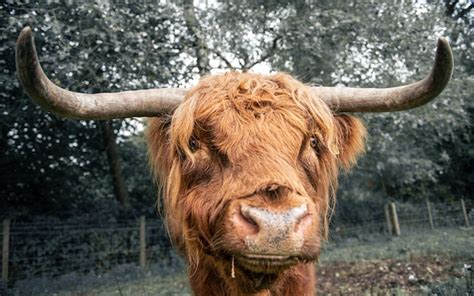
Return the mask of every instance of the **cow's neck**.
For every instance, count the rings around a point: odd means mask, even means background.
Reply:
[[[249,273],[243,274],[243,270],[235,269],[235,277],[232,277],[232,271],[222,267],[218,268],[209,260],[202,260],[199,265],[198,270],[194,271],[190,270],[190,281],[194,294],[198,296],[203,295],[223,295],[234,296],[253,295],[257,296],[276,295],[314,295],[315,291],[315,269],[313,263],[301,264],[285,271],[277,277],[266,276],[262,275],[251,275],[249,280]]]

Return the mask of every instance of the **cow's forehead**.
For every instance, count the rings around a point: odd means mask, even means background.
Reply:
[[[272,150],[281,152],[298,150],[304,138],[309,132],[309,121],[307,116],[303,110],[298,109],[296,105],[287,104],[283,107],[277,104],[273,105],[264,100],[260,101],[253,99],[250,101],[242,100],[246,108],[238,108],[231,104],[221,107],[223,108],[214,114],[212,120],[198,121],[197,126],[205,126],[213,144],[229,154],[234,154],[247,153],[250,151],[266,153]]]
[[[307,89],[305,85],[285,74],[271,75],[263,75],[248,73],[238,73],[233,72],[214,76],[202,80],[193,90],[188,103],[195,106],[188,111],[194,112],[193,116],[197,121],[215,123],[227,123],[227,121],[234,121],[241,124],[257,124],[268,118],[277,120],[279,116],[285,116],[280,121],[293,122],[300,127],[300,122],[310,117],[305,107],[310,105],[309,98],[303,95]]]
[[[289,90],[281,88],[275,83],[270,81],[266,86],[271,86],[270,91],[264,88],[241,89],[236,85],[228,85],[229,89],[223,89],[217,97],[210,97],[205,94],[198,95],[195,102],[197,107],[193,110],[196,128],[203,128],[213,145],[231,155],[235,156],[251,152],[258,153],[267,153],[271,151],[282,153],[297,154],[303,140],[311,131],[311,118],[308,111],[294,98]]]
[[[274,75],[261,75],[249,73],[228,73],[221,75],[215,75],[203,79],[188,93],[184,103],[178,109],[174,116],[173,122],[173,137],[181,147],[186,146],[189,137],[197,130],[207,131],[206,137],[216,146],[229,151],[242,149],[249,151],[249,147],[263,147],[259,151],[263,151],[275,147],[291,152],[301,147],[302,140],[315,130],[319,130],[325,140],[329,139],[331,132],[333,121],[332,113],[322,101],[312,97],[308,87],[288,75],[279,73]]]

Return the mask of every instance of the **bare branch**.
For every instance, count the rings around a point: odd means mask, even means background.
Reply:
[[[466,8],[461,10],[455,17],[455,19],[457,19],[462,18],[474,8],[474,3],[472,3]]]
[[[227,58],[222,55],[219,51],[215,50],[213,50],[213,53],[218,57],[225,63],[227,67],[233,70],[235,70],[235,68]]]
[[[278,46],[278,41],[283,38],[281,35],[277,35],[272,42],[272,46],[268,49],[267,50],[266,54],[261,56],[260,58],[244,68],[249,69],[262,62],[267,60],[267,59],[273,55],[276,50]]]

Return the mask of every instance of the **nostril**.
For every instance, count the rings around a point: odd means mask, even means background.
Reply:
[[[293,225],[294,225],[294,230],[295,232],[299,232],[306,228],[308,225],[312,223],[312,214],[308,211],[308,207],[307,204],[301,204],[300,206],[292,208],[292,209],[287,212],[288,217],[289,215],[289,220],[291,220]]]
[[[252,213],[249,209],[245,207],[241,207],[241,214],[244,220],[250,224],[256,226],[258,226],[257,221],[256,223],[255,217],[252,217]]]
[[[299,218],[295,224],[295,228],[294,230],[296,233],[300,233],[304,232],[307,228],[309,228],[312,223],[312,214],[308,213],[305,214],[305,215]]]
[[[240,211],[238,211],[236,219],[237,224],[244,229],[245,229],[249,232],[254,233],[258,233],[259,229],[259,225],[258,225],[256,217],[253,215],[252,208],[248,206],[244,205],[240,206]]]

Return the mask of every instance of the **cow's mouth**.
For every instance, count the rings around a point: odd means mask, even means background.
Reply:
[[[249,271],[254,273],[271,274],[275,274],[280,272],[288,268],[301,262],[300,258],[296,256],[280,255],[258,254],[243,254],[235,256],[235,258],[239,266]]]
[[[296,256],[280,255],[256,254],[240,254],[238,255],[234,255],[235,263],[235,268],[241,269],[241,273],[236,275],[239,280],[243,280],[246,284],[241,286],[247,293],[255,293],[258,291],[271,287],[277,279],[280,273],[293,266],[303,261],[302,259]]]

